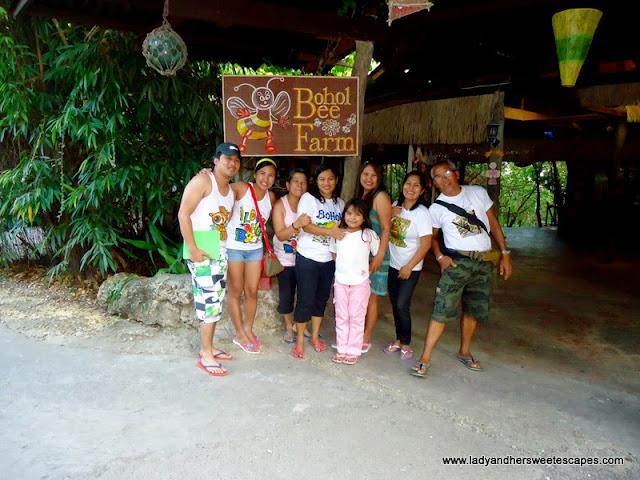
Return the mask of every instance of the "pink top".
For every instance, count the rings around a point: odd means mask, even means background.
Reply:
[[[281,264],[286,267],[291,267],[295,266],[295,259],[297,243],[297,235],[293,234],[290,238],[283,242],[278,239],[275,234],[273,238],[273,244],[276,255]],[[298,212],[293,212],[287,198],[287,194],[282,199],[282,200],[285,211],[284,222],[287,227],[297,220],[299,216]]]

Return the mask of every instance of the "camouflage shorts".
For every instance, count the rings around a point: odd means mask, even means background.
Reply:
[[[187,265],[191,273],[193,293],[196,312],[196,317],[200,323],[213,323],[220,320],[222,312],[222,305],[226,292],[227,261],[225,256],[225,259],[213,260],[206,260],[202,262],[193,262],[187,259]]]
[[[471,316],[482,323],[488,321],[493,283],[493,266],[491,262],[477,260],[464,257],[459,257],[454,260],[458,267],[449,267],[445,269],[440,279],[436,292],[432,317],[435,322],[446,323],[459,319],[461,312]]]

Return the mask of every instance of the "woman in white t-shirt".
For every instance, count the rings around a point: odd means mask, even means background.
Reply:
[[[297,301],[294,314],[297,335],[296,343],[291,352],[293,357],[300,359],[304,356],[304,334],[307,323],[311,320],[311,334],[309,342],[317,352],[327,351],[327,346],[319,337],[319,331],[333,281],[335,265],[329,247],[330,237],[340,240],[346,233],[339,227],[345,202],[339,198],[338,177],[336,169],[326,164],[321,164],[314,173],[315,181],[309,192],[302,196],[298,205],[298,214],[307,214],[312,222],[303,228],[298,238],[295,271],[296,277],[301,280],[298,284]]]
[[[389,246],[390,254],[390,265],[388,279],[388,289],[393,311],[396,330],[396,340],[388,344],[384,349],[384,353],[391,354],[399,352],[402,360],[410,360],[413,356],[413,351],[410,346],[412,325],[410,312],[411,300],[423,266],[423,260],[431,245],[433,227],[432,220],[424,200],[424,193],[427,186],[426,177],[420,172],[412,170],[404,179],[402,192],[392,208],[393,215],[391,225],[391,234]]]

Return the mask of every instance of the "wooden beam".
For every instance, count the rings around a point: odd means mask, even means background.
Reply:
[[[539,120],[546,120],[552,118],[547,115],[522,109],[518,109],[504,106],[504,113],[505,119],[514,120],[524,121]]]
[[[312,58],[307,59],[307,64],[303,67],[303,71],[308,73],[315,72],[319,69],[322,60],[322,65],[339,65],[348,67],[351,66],[340,60],[343,57],[356,46],[354,39],[339,39],[331,51],[326,50],[321,56],[313,55]]]
[[[207,22],[214,24],[222,28],[237,26],[295,33],[328,38],[347,38],[357,40],[379,41],[386,37],[387,28],[382,28],[385,24],[370,17],[363,17],[351,18],[319,9],[306,8],[290,5],[272,5],[254,0],[192,0],[188,2],[171,2],[171,17],[176,17]],[[268,35],[265,35],[265,42],[268,42]]]

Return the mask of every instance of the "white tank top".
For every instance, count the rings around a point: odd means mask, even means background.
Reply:
[[[234,204],[234,193],[230,187],[227,196],[222,196],[219,191],[216,179],[213,173],[208,173],[212,184],[212,190],[209,195],[201,199],[194,212],[190,215],[193,231],[203,231],[216,230],[220,231],[220,248],[221,254],[226,251],[225,244],[228,238],[228,224],[230,220]]]
[[[262,234],[255,207],[254,200],[248,187],[245,195],[239,200],[234,203],[232,215],[228,225],[228,229],[229,235],[226,247],[229,249],[242,250],[254,250],[263,248],[262,238]],[[266,192],[263,198],[258,204],[265,225],[270,216],[272,208],[269,192]]]
[[[283,242],[278,239],[274,234],[273,241],[274,250],[278,259],[283,266],[288,267],[295,266],[295,258],[297,247],[297,235],[293,234],[291,237]],[[298,219],[299,215],[297,212],[293,212],[287,198],[287,194],[281,198],[284,206],[285,212],[284,220],[285,226],[289,226]]]

